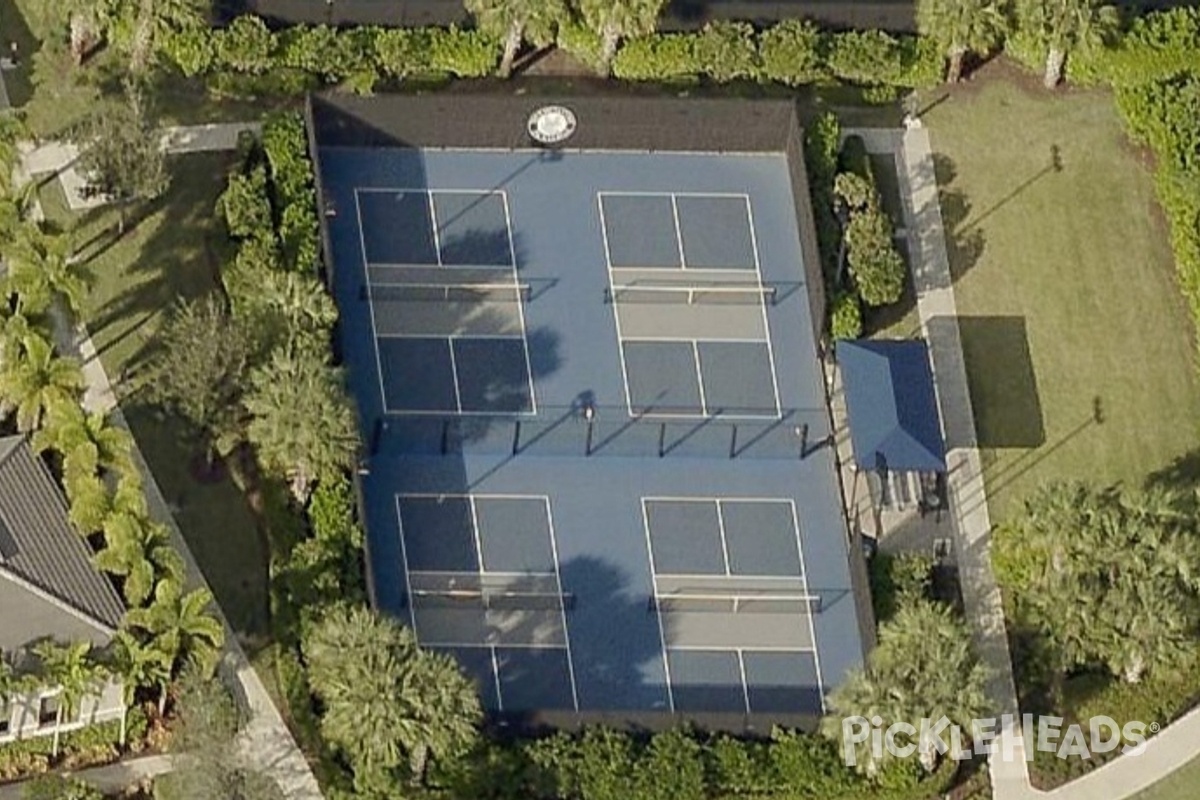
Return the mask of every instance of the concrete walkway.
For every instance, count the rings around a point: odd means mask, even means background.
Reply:
[[[991,568],[989,549],[991,527],[967,381],[958,320],[928,132],[918,126],[904,131],[865,129],[845,131],[862,137],[869,152],[893,153],[897,160],[922,334],[928,341],[948,452],[948,478],[956,553],[966,613],[974,631],[978,652],[992,674],[987,690],[993,714],[1010,714],[1015,723],[1002,732],[997,754],[989,760],[994,800],[1118,800],[1133,796],[1200,755],[1200,709],[1194,710],[1152,738],[1139,756],[1120,756],[1084,776],[1047,793],[1030,786],[1000,592]]]
[[[75,771],[64,771],[60,774],[83,781],[105,793],[116,793],[143,780],[155,777],[171,771],[173,767],[171,757],[166,755],[152,755],[107,765]],[[22,791],[24,787],[21,782],[0,786],[0,800],[22,800]]]
[[[219,669],[250,719],[239,735],[242,755],[248,765],[272,777],[289,800],[324,800],[320,787],[305,758],[220,608],[216,608],[225,629],[226,649]],[[112,423],[129,431],[111,383],[88,332],[82,325],[72,328],[61,313],[52,313],[55,343],[60,353],[79,359],[86,385],[82,406],[89,411],[109,414]],[[168,527],[173,543],[185,562],[190,587],[208,586],[135,440],[132,456],[143,479],[151,518]],[[235,146],[240,130],[257,130],[257,124],[236,125],[208,125],[185,129],[170,129],[164,133],[164,147],[178,153],[228,149]],[[17,186],[35,174],[60,169],[74,159],[71,146],[51,144],[25,148],[23,159],[14,172]],[[117,780],[127,773],[131,783],[150,774],[140,775],[137,770],[158,770],[157,774],[171,769],[165,756],[160,762],[140,759],[78,773],[90,782],[95,772],[98,781]],[[0,800],[19,797],[19,783],[0,789]],[[30,215],[37,220],[42,214],[36,200]]]

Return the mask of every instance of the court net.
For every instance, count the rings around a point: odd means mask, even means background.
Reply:
[[[776,286],[750,286],[716,285],[711,286],[643,285],[612,285],[605,290],[605,302],[653,304],[706,305],[773,305],[776,298]]]
[[[424,608],[471,609],[520,611],[525,610],[549,610],[554,611],[570,609],[574,604],[574,595],[570,593],[484,589],[413,589],[413,604]]]
[[[521,283],[468,283],[446,284],[424,283],[372,283],[364,286],[360,294],[360,299],[376,302],[497,302],[514,303],[530,300],[530,285]]]
[[[705,591],[672,591],[656,593],[649,598],[649,609],[662,612],[742,614],[815,614],[821,610],[821,598],[816,594],[772,591],[768,592],[740,592],[736,593]]]

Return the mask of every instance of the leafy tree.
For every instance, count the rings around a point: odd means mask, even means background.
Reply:
[[[218,198],[217,209],[224,219],[230,235],[239,239],[268,234],[272,229],[272,213],[268,195],[266,168],[259,163],[246,172],[229,175],[226,188]]]
[[[87,642],[60,644],[51,640],[43,640],[32,648],[40,664],[39,676],[47,687],[56,687],[60,689],[52,751],[57,756],[61,725],[64,718],[74,719],[86,699],[99,696],[103,690],[108,675],[107,670],[91,656],[91,644]]]
[[[999,43],[1006,30],[1007,22],[1002,0],[919,0],[917,8],[918,28],[921,34],[934,40],[945,54],[948,64],[946,75],[947,82],[956,83],[962,76],[964,59],[970,53],[985,54]]]
[[[124,103],[105,104],[83,124],[78,140],[83,148],[80,158],[81,167],[89,177],[88,192],[114,200],[120,210],[118,232],[123,234],[126,222],[125,206],[135,200],[152,199],[165,192],[170,182],[159,131],[150,117],[142,91],[133,81],[126,81]]]
[[[964,623],[945,605],[919,599],[900,609],[893,618],[880,626],[878,646],[871,653],[865,670],[852,672],[829,698],[830,715],[821,728],[830,739],[841,741],[843,717],[861,716],[869,720],[876,716],[882,717],[884,728],[900,721],[917,727],[921,719],[937,720],[944,716],[954,724],[970,731],[971,721],[982,716],[986,708],[985,691],[986,672],[972,653],[970,635]],[[870,776],[878,776],[882,763],[875,760],[866,742],[857,745],[858,769]],[[938,755],[929,741],[918,741],[918,758],[927,770],[935,769]]]
[[[216,52],[216,57],[220,63],[238,72],[257,75],[267,72],[272,68],[274,61],[275,38],[261,17],[247,14],[237,17],[225,29],[215,32]]]
[[[1119,19],[1116,9],[1110,5],[1103,5],[1100,0],[1016,0],[1016,17],[1018,30],[1044,48],[1047,54],[1043,84],[1048,88],[1053,88],[1061,82],[1066,59],[1073,50],[1097,46],[1116,29]]]
[[[696,54],[703,71],[717,82],[724,83],[732,80],[756,77],[760,71],[759,54],[753,26],[744,22],[717,21],[708,23],[696,39]]]
[[[18,430],[26,433],[40,428],[48,410],[59,404],[76,403],[84,384],[78,361],[57,356],[51,343],[35,332],[27,331],[18,345],[6,344],[5,360],[0,365],[0,414],[15,410]]]
[[[498,71],[500,78],[509,78],[517,52],[524,41],[528,30],[534,27],[541,35],[537,38],[548,39],[549,33],[566,14],[566,7],[563,0],[466,0],[465,4],[468,11],[475,19],[480,29],[503,41],[503,53]]]
[[[72,238],[66,234],[54,234],[46,232],[37,223],[27,222],[17,229],[15,240],[4,252],[9,271],[6,280],[6,292],[17,296],[17,310],[24,315],[39,315],[45,312],[57,301],[73,316],[80,312],[87,287],[82,266],[74,257]]]
[[[791,86],[798,86],[812,83],[824,75],[824,68],[820,53],[821,41],[821,32],[812,22],[805,20],[787,19],[769,27],[762,32],[759,47],[765,75],[771,80]]]
[[[145,74],[158,53],[166,45],[165,41],[182,33],[205,28],[204,7],[202,0],[108,0],[107,4],[110,10],[110,32],[115,43],[123,51],[128,53],[130,73],[136,77]]]
[[[137,689],[141,687],[156,687],[159,691],[159,714],[163,714],[172,668],[165,653],[135,636],[129,630],[118,630],[114,638],[110,661],[111,671],[122,681],[123,705],[119,742],[124,746],[127,732],[126,727],[128,709],[133,705]]]
[[[124,578],[123,592],[130,607],[140,607],[149,600],[156,585],[163,580],[180,581],[184,578],[184,567],[180,557],[171,544],[167,529],[163,526],[129,513],[113,512],[104,523],[103,529],[106,547],[96,555],[96,563],[101,569]]]
[[[606,76],[610,74],[614,56],[622,39],[650,34],[655,30],[659,14],[665,4],[665,0],[576,0],[577,10],[585,25],[601,37],[600,74]]]
[[[158,779],[155,788],[156,800],[282,800],[283,796],[277,786],[264,774],[247,768],[240,756],[235,738],[243,719],[230,693],[217,679],[205,680],[190,674],[184,677],[179,695],[177,732],[173,743],[188,756],[180,760],[172,772]]]
[[[159,333],[161,348],[150,369],[150,378],[147,383],[152,399],[179,416],[205,440],[205,451],[210,457],[218,448],[218,434],[227,429],[226,422],[236,413],[241,394],[241,385],[249,363],[250,345],[245,328],[230,317],[218,295],[212,293],[196,300],[178,302]]]
[[[882,306],[896,302],[903,294],[905,279],[905,263],[893,245],[893,231],[890,221],[877,205],[867,210],[852,214],[845,230],[848,267],[863,300],[869,306]]]
[[[994,544],[997,578],[1011,594],[1017,623],[1044,636],[1048,646],[1042,654],[1052,662],[1044,665],[1053,675],[1078,666],[1103,665],[1126,682],[1135,683],[1155,667],[1172,665],[1193,646],[1200,623],[1200,542],[1197,538],[1195,499],[1166,492],[1136,493],[1098,490],[1076,483],[1050,485],[1027,500],[1023,514],[998,529]]]
[[[320,726],[328,741],[345,755],[354,768],[356,786],[361,791],[395,791],[396,776],[406,771],[413,781],[423,780],[429,760],[454,757],[468,750],[475,740],[482,713],[473,685],[448,656],[418,649],[409,630],[363,606],[336,605],[316,621],[302,643],[312,688],[325,707]]]
[[[155,588],[153,603],[148,607],[129,610],[126,620],[129,627],[146,634],[151,645],[160,651],[171,666],[172,674],[177,674],[185,666],[194,666],[203,674],[210,674],[215,666],[225,639],[225,631],[220,621],[210,611],[214,600],[207,589],[201,588],[185,594],[179,582],[174,580],[161,580]]]
[[[299,503],[305,503],[315,480],[351,466],[358,446],[358,431],[352,406],[346,396],[341,372],[327,363],[327,355],[313,347],[289,346],[276,349],[267,364],[252,371],[249,377],[250,388],[244,402],[251,416],[247,434],[265,468],[288,479],[294,496]]]

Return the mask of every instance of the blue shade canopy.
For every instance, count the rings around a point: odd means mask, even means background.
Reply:
[[[945,451],[927,348],[923,341],[842,341],[836,347],[841,368],[852,442],[856,460],[860,468],[900,471],[943,471],[945,467]]]

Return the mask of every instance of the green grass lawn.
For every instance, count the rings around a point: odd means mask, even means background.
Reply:
[[[235,629],[248,637],[264,637],[269,631],[267,592],[267,550],[244,496],[228,479],[217,482],[197,482],[189,466],[198,451],[179,423],[146,403],[138,389],[138,373],[155,354],[155,334],[176,297],[195,297],[215,288],[225,239],[212,210],[231,156],[224,154],[177,156],[170,161],[172,183],[167,195],[141,208],[131,208],[125,235],[116,237],[118,212],[110,207],[75,215],[69,211],[59,182],[44,183],[39,194],[48,219],[73,230],[77,247],[88,265],[92,283],[84,316],[109,376],[116,383],[122,405],[139,444],[193,552]]]
[[[1154,784],[1149,788],[1129,800],[1193,800],[1197,794],[1197,788],[1200,784],[1200,758],[1196,758],[1170,775]]]
[[[1176,283],[1166,229],[1154,199],[1151,174],[1128,143],[1110,95],[1100,92],[1041,93],[1004,80],[979,77],[925,115],[934,146],[970,383],[993,517],[1000,520],[1037,484],[1067,478],[1137,485],[1200,446],[1200,388],[1197,378],[1194,328]]]

